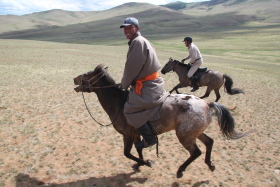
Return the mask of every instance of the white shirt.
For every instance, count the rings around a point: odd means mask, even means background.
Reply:
[[[202,56],[198,48],[195,44],[191,43],[189,47],[188,48],[189,52],[189,56],[186,57],[186,61],[188,59],[190,59],[189,65],[190,63],[191,65],[198,59],[202,58]]]

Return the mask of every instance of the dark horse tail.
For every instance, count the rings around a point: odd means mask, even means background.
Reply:
[[[237,88],[232,88],[233,84],[233,81],[231,77],[225,74],[223,76],[225,79],[226,80],[224,84],[225,90],[228,94],[232,95],[242,93],[244,93],[241,89]]]
[[[229,110],[224,106],[216,102],[212,102],[209,104],[210,108],[214,108],[216,113],[215,113],[218,119],[218,123],[221,131],[224,136],[230,139],[238,139],[247,135],[252,132],[242,133],[237,133],[234,128],[235,128],[235,123],[234,119],[231,114]]]

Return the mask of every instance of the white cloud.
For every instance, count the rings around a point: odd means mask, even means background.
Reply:
[[[75,11],[82,10],[84,6],[81,1],[75,0],[50,0],[46,1],[30,0],[0,0],[0,14],[11,14],[20,15],[35,12],[43,11],[47,10],[56,9],[70,10]]]
[[[130,2],[146,2],[151,3],[146,0],[49,0],[45,1],[33,0],[0,0],[0,15],[4,15],[8,14],[19,15],[28,14],[33,12],[37,12],[49,10],[54,9],[59,9],[73,11],[93,11],[104,10],[109,9],[122,4]],[[163,5],[168,3],[178,1],[176,0],[153,0],[151,4],[159,5]],[[196,2],[203,1],[205,0],[181,0],[184,2]]]

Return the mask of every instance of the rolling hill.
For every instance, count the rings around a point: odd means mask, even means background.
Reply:
[[[183,35],[187,32],[203,32],[225,30],[234,30],[246,27],[246,24],[253,23],[259,23],[266,26],[268,25],[279,26],[279,18],[280,0],[270,0],[266,1],[254,0],[212,0],[210,1],[195,3],[187,3],[178,2],[161,6],[158,6],[147,3],[127,3],[108,10],[100,11],[76,11],[52,10],[24,15],[22,16],[4,15],[0,16],[0,38],[5,39],[23,39],[49,41],[92,44],[97,42],[102,43],[103,39],[109,40],[113,43],[123,39],[122,31],[119,27],[125,17],[133,16],[139,19],[140,23],[141,31],[144,32],[146,37],[151,37],[158,39]]]
[[[280,1],[278,0],[211,0],[213,1],[209,1],[193,4],[192,4],[181,10],[182,14],[183,13],[195,15],[200,16],[210,15],[225,14],[232,12],[234,12],[239,15],[244,15],[253,16],[257,18],[259,22],[260,21],[268,23],[279,23],[280,13]]]

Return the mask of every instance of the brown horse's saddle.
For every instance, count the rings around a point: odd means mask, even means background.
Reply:
[[[208,72],[209,71],[208,67],[200,67],[202,68],[198,68],[198,71],[197,69],[196,73],[201,72],[201,73]]]
[[[208,73],[209,72],[209,68],[207,67],[201,67],[203,68],[198,68],[198,69],[194,74],[193,76],[195,77],[197,81],[199,81],[203,74]]]
[[[202,68],[198,68],[196,72],[195,72],[193,76],[195,77],[196,81],[199,81],[203,74],[207,73],[211,70],[207,67],[200,67]],[[190,70],[191,66],[192,65],[188,64],[181,63],[183,64],[184,64],[184,65],[187,69],[188,72]]]
[[[208,67],[202,67],[198,68],[196,72],[195,73],[195,74],[202,73],[206,73],[210,70],[209,69]],[[184,66],[188,69],[186,70],[189,71],[191,67],[191,65],[189,64],[184,64],[183,62]]]

